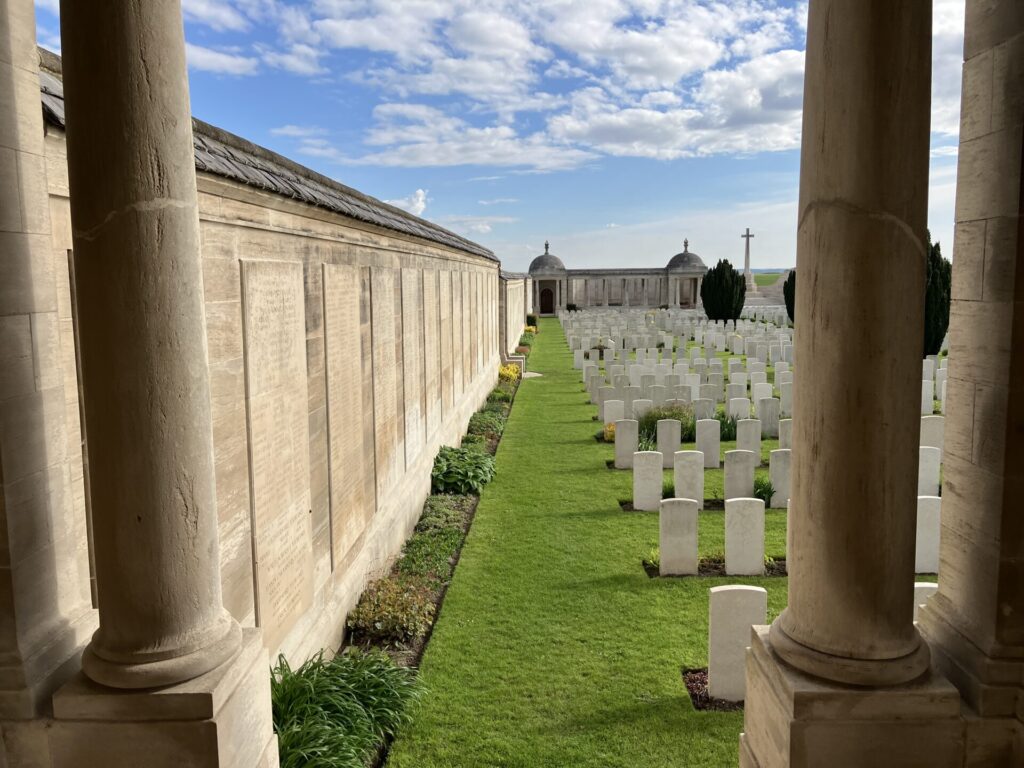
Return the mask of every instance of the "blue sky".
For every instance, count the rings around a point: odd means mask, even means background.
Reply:
[[[491,247],[509,270],[523,270],[548,240],[569,267],[660,266],[681,249],[684,238],[709,264],[720,258],[742,261],[744,228],[751,227],[753,268],[786,267],[794,263],[806,3],[774,0],[414,0],[183,0],[194,115],[290,157],[371,195],[387,200]],[[951,255],[964,0],[935,0],[930,228]],[[40,43],[59,51],[58,0],[36,0]]]

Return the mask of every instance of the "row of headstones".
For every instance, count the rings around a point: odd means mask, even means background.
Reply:
[[[766,375],[762,370],[747,374],[735,374],[736,381],[723,385],[721,373],[708,373],[708,383],[699,383],[699,374],[668,374],[663,377],[664,384],[657,382],[657,374],[642,373],[637,376],[615,373],[612,384],[606,384],[601,373],[589,368],[586,386],[592,402],[598,405],[600,421],[610,423],[615,420],[604,413],[607,400],[618,400],[626,404],[639,400],[651,400],[657,407],[671,400],[681,400],[688,403],[706,399],[712,404],[728,404],[728,413],[735,418],[748,418],[753,405],[755,416],[760,417],[761,401],[775,397],[775,386],[765,381]],[[780,412],[783,417],[792,416],[794,395],[791,371],[775,372],[778,383]],[[749,375],[751,392],[747,397],[747,379]],[[627,404],[623,413],[632,412]],[[635,378],[640,380],[640,384],[630,383]]]
[[[728,361],[728,374],[723,358],[715,358],[709,362],[702,359],[675,363],[645,363],[633,361],[608,362],[603,369],[596,363],[584,361],[581,366],[581,377],[591,394],[602,386],[687,386],[695,388],[707,384],[715,386],[715,395],[720,402],[725,394],[731,393],[735,398],[744,396],[748,384],[752,387],[756,384],[768,384],[767,364],[750,358],[743,360],[731,357]],[[793,373],[788,363],[781,361],[775,365],[775,384],[793,383]]]
[[[658,511],[662,496],[662,473],[664,469],[672,468],[675,493],[679,497],[700,499],[699,507],[703,509],[704,487],[704,470],[708,468],[708,453],[698,450],[654,451],[636,451],[632,458],[633,480],[633,507],[641,511]],[[724,469],[724,499],[753,497],[755,470],[760,464],[760,451],[738,449],[725,452]],[[785,507],[789,500],[791,471],[791,449],[771,450],[769,460],[769,478],[774,490],[770,503],[773,508]]]
[[[752,627],[765,625],[767,621],[767,591],[761,587],[745,585],[725,585],[709,588],[708,665],[708,694],[715,699],[738,702],[745,700],[745,683],[746,653],[750,643]],[[939,589],[936,582],[915,582],[913,620],[917,621],[920,607]]]
[[[702,501],[682,495],[677,488],[675,498],[659,500],[653,507],[659,514],[660,576],[698,575],[699,566],[698,519]],[[738,497],[725,500],[725,570],[727,575],[765,575],[765,508],[763,500],[750,497]],[[941,525],[941,498],[932,496],[919,496],[917,500],[916,520],[915,573],[939,573],[939,544]],[[702,480],[697,491],[702,495]]]
[[[933,355],[924,359],[922,367],[921,402],[921,415],[933,414],[935,400],[940,400],[940,410],[944,415],[946,408],[946,398],[948,378],[948,358],[943,358]]]
[[[632,355],[639,361],[673,361],[707,359],[724,352],[749,356],[766,363],[774,363],[782,360],[793,363],[793,346],[791,337],[784,332],[768,334],[763,332],[753,333],[705,333],[699,330],[678,336],[665,333],[658,335],[624,335],[611,329],[606,333],[569,337],[569,345],[574,354],[574,361],[578,367],[582,359],[607,361],[629,359]],[[696,345],[686,350],[686,344],[692,338]]]

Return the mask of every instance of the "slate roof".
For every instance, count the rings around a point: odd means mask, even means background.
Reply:
[[[196,169],[338,213],[354,219],[406,234],[412,235],[494,261],[499,261],[492,251],[441,227],[337,182],[273,152],[213,126],[193,118]],[[40,74],[41,98],[45,120],[63,129],[65,125],[63,89],[60,73],[60,58],[40,48],[42,67]]]

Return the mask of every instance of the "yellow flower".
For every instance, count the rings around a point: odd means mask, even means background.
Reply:
[[[607,442],[615,442],[615,437],[616,427],[614,423],[610,423],[605,425],[604,432],[604,440]]]
[[[501,365],[499,369],[499,380],[506,382],[516,382],[520,377],[520,370],[518,365],[514,363],[510,363],[505,365]]]

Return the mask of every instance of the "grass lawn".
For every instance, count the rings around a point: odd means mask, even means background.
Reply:
[[[631,473],[607,469],[614,446],[595,441],[595,407],[589,403],[557,320],[544,318],[530,358],[530,368],[544,375],[522,383],[497,455],[497,477],[485,491],[420,670],[426,692],[391,750],[389,768],[614,768],[735,766],[743,713],[695,712],[682,682],[680,668],[706,666],[708,588],[727,583],[759,584],[769,588],[769,621],[786,603],[786,579],[716,578],[649,579],[640,564],[659,538],[657,513],[623,513],[617,500],[631,495]],[[701,552],[722,553],[724,513],[708,511],[700,517]],[[767,514],[767,554],[784,555],[784,512]],[[713,472],[706,473],[707,488],[714,486]]]
[[[777,282],[782,273],[780,272],[775,272],[773,273],[755,273],[754,277],[756,285],[761,286],[768,286]]]

